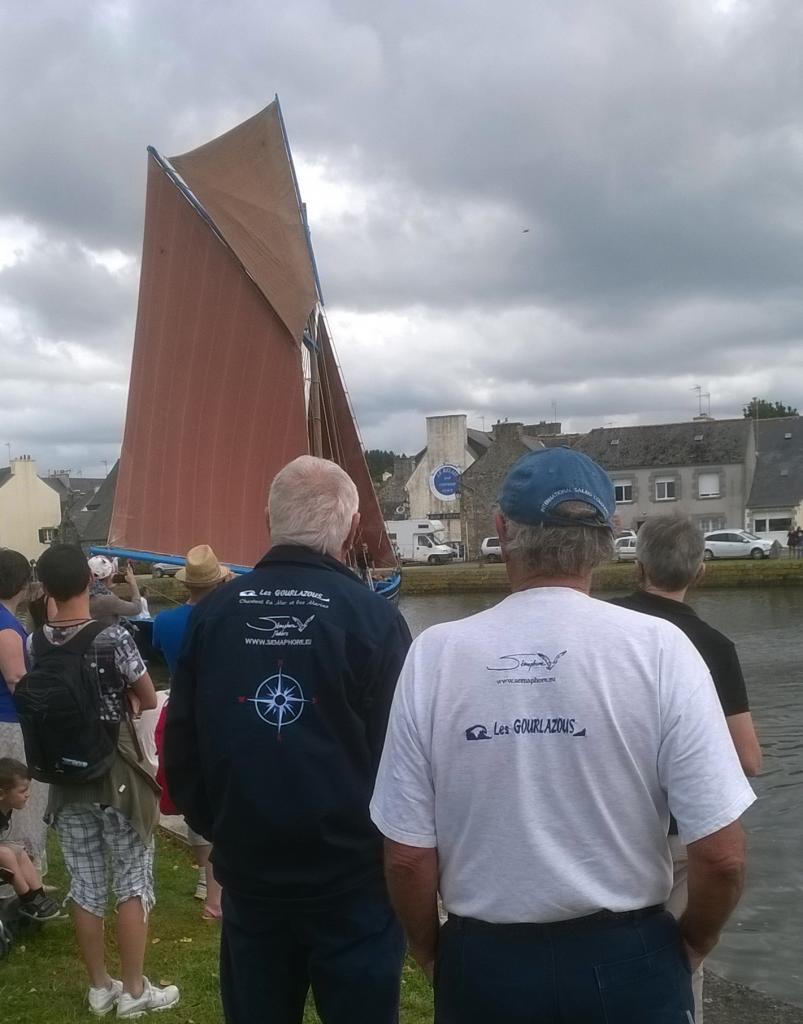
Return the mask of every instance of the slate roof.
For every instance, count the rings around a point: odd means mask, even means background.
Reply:
[[[490,446],[492,442],[492,438],[490,434],[473,428],[467,428],[467,435],[468,445],[475,457],[479,458]]]
[[[92,498],[104,482],[103,478],[86,478],[82,477],[68,478],[57,474],[41,478],[54,490],[58,493],[63,506],[69,501],[73,510],[79,512],[89,503],[94,504]]]
[[[92,503],[98,506],[91,514],[81,530],[82,542],[104,545],[108,542],[109,531],[113,508],[118,472],[119,462],[117,462],[99,488]]]
[[[11,478],[12,473],[10,467],[6,467],[4,468],[0,468],[0,487]]]
[[[773,508],[784,508],[797,506],[803,498],[803,417],[797,416],[763,420],[757,420],[757,452],[756,469],[747,505],[750,509]],[[782,476],[781,470],[787,470]],[[792,434],[786,439],[785,434]]]
[[[585,453],[609,471],[623,469],[726,465],[744,463],[752,424],[750,420],[742,418],[729,420],[715,420],[625,427],[597,428],[577,438],[571,446]]]

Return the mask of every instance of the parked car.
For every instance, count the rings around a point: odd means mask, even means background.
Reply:
[[[614,554],[614,559],[618,562],[631,561],[635,561],[636,557],[636,535],[632,536],[625,536],[621,537],[615,541]]]
[[[706,561],[716,558],[748,558],[761,559],[769,557],[775,542],[771,540],[763,539],[754,534],[744,530],[721,530],[705,533],[705,542],[704,557]]]
[[[487,562],[502,562],[501,544],[498,537],[493,536],[484,538],[481,543],[480,550],[480,555],[481,559]]]
[[[182,566],[169,563],[156,562],[152,566],[152,576],[159,578],[167,576],[175,576],[180,567]]]

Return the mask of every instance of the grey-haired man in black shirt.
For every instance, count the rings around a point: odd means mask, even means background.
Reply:
[[[704,535],[689,518],[668,515],[648,519],[638,532],[636,554],[640,589],[629,596],[612,600],[614,604],[668,620],[682,630],[697,649],[710,671],[742,768],[747,776],[757,776],[761,771],[762,756],[752,719],[745,682],[734,643],[726,636],[702,620],[685,601],[688,589],[704,574]],[[673,889],[667,908],[678,917],[684,911],[687,901],[687,850],[678,838],[676,824],[672,821],[669,838],[673,858],[674,874]],[[703,975],[701,966],[694,975],[695,1022],[703,1024],[702,986]]]

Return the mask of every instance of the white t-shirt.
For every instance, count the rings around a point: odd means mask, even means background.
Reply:
[[[441,894],[446,911],[491,922],[547,922],[574,918],[605,909],[624,912],[664,902],[670,893],[672,870],[667,840],[670,807],[685,843],[705,837],[736,820],[755,799],[741,769],[708,669],[688,639],[669,622],[601,602],[568,588],[537,588],[511,595],[495,607],[466,619],[429,628],[412,645],[397,687],[371,809],[372,820],[387,838],[414,847],[438,847]]]

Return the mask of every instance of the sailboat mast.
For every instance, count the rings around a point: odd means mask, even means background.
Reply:
[[[323,458],[321,385],[317,324],[317,310],[311,315],[311,323],[313,327],[309,334],[308,346],[310,365],[310,387],[308,417],[310,425],[310,434],[311,454],[319,458]]]

